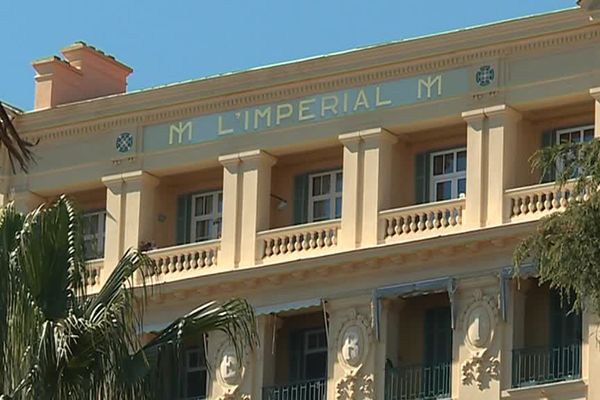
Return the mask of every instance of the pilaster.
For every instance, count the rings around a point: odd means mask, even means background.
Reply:
[[[381,359],[380,354],[372,326],[372,310],[371,297],[367,296],[334,300],[329,301],[327,305],[329,316],[329,338],[327,398],[339,400],[371,400],[383,398],[383,385],[377,385],[376,378],[385,376],[385,358]]]
[[[135,171],[102,177],[102,181],[107,188],[107,196],[106,207],[107,215],[106,220],[104,268],[109,275],[122,256],[128,248],[138,248],[141,241],[151,241],[154,225],[155,189],[159,182],[157,178],[143,171]]]
[[[452,397],[463,399],[501,399],[502,360],[502,348],[506,327],[501,317],[499,307],[499,286],[497,277],[491,276],[460,281],[458,285],[459,289],[455,295],[456,304],[455,327],[453,337],[453,359],[456,360],[452,368]]]
[[[222,242],[225,246],[221,256],[224,263],[233,267],[254,265],[258,248],[256,232],[269,229],[271,178],[271,168],[276,162],[276,158],[262,150],[249,151],[222,156],[218,158],[224,167],[224,183],[223,227]]]
[[[600,376],[600,318],[591,307],[587,307],[583,314],[582,345],[582,377],[588,384],[588,390],[587,395],[589,399],[593,399],[600,398],[600,381],[594,378]]]
[[[391,194],[391,178],[393,145],[398,141],[395,136],[382,128],[375,128],[366,130],[339,135],[339,139],[344,145],[343,187],[342,223],[341,244],[343,248],[352,248],[377,245],[379,237],[378,215],[381,210],[389,207]]]
[[[598,87],[590,89],[590,95],[594,98],[595,108],[595,116],[594,121],[595,129],[594,134],[596,138],[600,137],[600,87]]]
[[[485,190],[486,184],[486,167],[485,162],[487,154],[487,139],[485,133],[485,116],[484,109],[463,112],[462,117],[467,123],[467,168],[466,172],[467,188],[465,207],[464,223],[467,228],[478,228],[483,226],[485,220],[486,206]]]
[[[10,194],[9,197],[14,204],[15,209],[20,212],[24,214],[28,213],[36,208],[42,204],[46,202],[46,199],[32,192],[26,191],[22,191],[20,192],[15,192]]]
[[[516,177],[515,164],[514,158],[521,115],[511,108],[505,105],[500,105],[483,109],[488,120],[488,128],[487,197],[486,226],[499,225],[507,221],[510,216],[510,204],[504,204],[504,193],[506,189],[514,186]]]
[[[232,154],[219,157],[219,161],[223,166],[223,198],[222,221],[221,246],[219,257],[219,262],[221,266],[228,267],[236,266],[239,262],[239,245],[241,238],[241,207],[243,175],[240,171],[240,160],[238,154]]]

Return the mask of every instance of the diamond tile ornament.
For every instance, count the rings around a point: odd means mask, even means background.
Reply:
[[[124,132],[119,135],[116,140],[116,149],[121,153],[125,153],[129,152],[132,148],[133,147],[134,139],[132,134],[127,132]]]
[[[481,87],[485,87],[489,85],[494,81],[495,77],[495,71],[493,67],[489,65],[485,65],[480,67],[476,74],[475,79],[477,84]]]

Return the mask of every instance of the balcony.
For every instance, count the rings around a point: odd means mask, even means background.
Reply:
[[[578,198],[571,193],[572,185],[568,185],[563,188],[558,188],[554,182],[549,183],[534,185],[505,191],[505,196],[504,203],[508,209],[508,220],[511,222],[524,222],[537,220],[554,212],[559,211],[564,211],[570,202]]]
[[[322,400],[326,399],[326,379],[316,379],[314,380],[309,380],[286,385],[281,385],[266,387],[263,388],[262,400]]]
[[[577,343],[564,346],[556,347],[535,347],[513,350],[512,379],[512,387],[516,388],[577,379],[581,378],[581,343]]]
[[[299,258],[318,256],[336,251],[341,223],[339,219],[311,223],[259,232],[257,235],[257,242],[259,246],[258,257],[258,261],[265,262],[279,262]]]
[[[379,241],[386,243],[405,241],[458,232],[462,229],[462,218],[465,205],[465,199],[456,199],[444,201],[436,202],[384,211],[379,213]]]
[[[161,282],[179,280],[202,275],[213,272],[217,268],[218,262],[218,255],[220,247],[220,239],[169,247],[150,251],[146,254],[156,263],[156,271],[151,271],[151,276]]]
[[[428,366],[424,365],[417,365],[395,368],[388,366],[386,367],[384,400],[420,400],[450,398],[450,391],[451,363],[440,363],[440,364]]]

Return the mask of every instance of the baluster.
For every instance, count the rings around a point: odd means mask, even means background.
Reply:
[[[330,229],[328,229],[325,231],[325,235],[324,242],[326,247],[330,247],[332,243],[331,238],[331,233]]]
[[[463,211],[462,207],[459,207],[457,210],[458,214],[457,215],[457,221],[458,225],[462,225],[462,211]]]
[[[308,234],[311,236],[310,237],[309,242],[310,248],[313,249],[316,247],[316,242],[315,237],[316,233],[312,232]]]
[[[407,234],[412,230],[410,224],[410,217],[406,216],[402,216],[404,217],[401,217],[402,221],[402,231],[406,234]]]
[[[274,237],[276,238],[273,238],[274,242],[273,247],[273,254],[275,255],[279,255],[280,253],[280,240],[282,240],[278,237]]]
[[[426,215],[425,213],[418,215],[418,222],[417,226],[419,231],[423,231],[425,228],[425,223],[424,221],[426,217]]]
[[[444,228],[448,227],[450,223],[448,214],[443,211],[441,212],[441,216],[442,220],[441,221]]]
[[[287,242],[289,239],[290,238],[283,236],[280,240],[280,253],[283,254],[287,253]]]
[[[432,224],[434,228],[438,229],[441,225],[441,223],[439,217],[439,212],[433,212],[433,219]]]
[[[303,236],[305,235],[298,233],[300,234],[296,234],[295,239],[294,248],[296,252],[300,251],[302,248]]]
[[[303,232],[302,248],[303,250],[307,250],[310,248],[310,244],[309,242],[310,238],[310,234],[309,232],[305,232],[304,234]]]
[[[430,211],[429,213],[425,213],[424,215],[425,219],[426,217],[425,226],[427,230],[431,230],[433,227],[434,226],[431,219],[432,218],[432,214]],[[432,213],[435,214],[435,212]]]
[[[269,257],[273,254],[272,249],[272,239],[265,239],[264,241],[263,239],[264,245],[264,251],[265,257]]]
[[[543,211],[544,209],[544,203],[542,200],[542,196],[544,196],[544,194],[542,193],[538,193],[537,196],[537,200],[536,207],[538,211]]]
[[[528,206],[528,210],[530,213],[534,213],[536,210],[535,194],[529,196]]]
[[[336,246],[337,244],[337,238],[338,232],[337,227],[332,230],[332,236],[331,241],[333,246]]]
[[[410,218],[410,222],[409,227],[410,227],[410,231],[415,232],[417,231],[417,225],[414,220],[414,216],[411,215],[409,218]]]
[[[528,211],[527,202],[529,197],[527,196],[523,196],[520,200],[520,214],[526,214]]]
[[[513,198],[511,199],[513,207],[512,208],[512,214],[513,216],[517,216],[520,214],[519,199],[520,198]]]
[[[175,271],[175,262],[176,264],[175,256],[171,256],[167,259],[169,259],[168,270],[168,271],[166,272],[171,273]]]
[[[397,234],[398,225],[394,217],[391,218],[386,218],[386,237],[392,237],[396,232]]]
[[[322,248],[324,245],[323,231],[318,231],[317,234],[317,244],[318,248]]]

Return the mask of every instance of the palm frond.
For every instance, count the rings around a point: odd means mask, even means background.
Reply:
[[[0,103],[0,147],[5,147],[10,161],[13,173],[16,173],[16,163],[23,172],[28,172],[29,165],[35,161],[35,158],[31,148],[38,143],[32,143],[20,137],[13,124],[12,121],[1,102]]]

